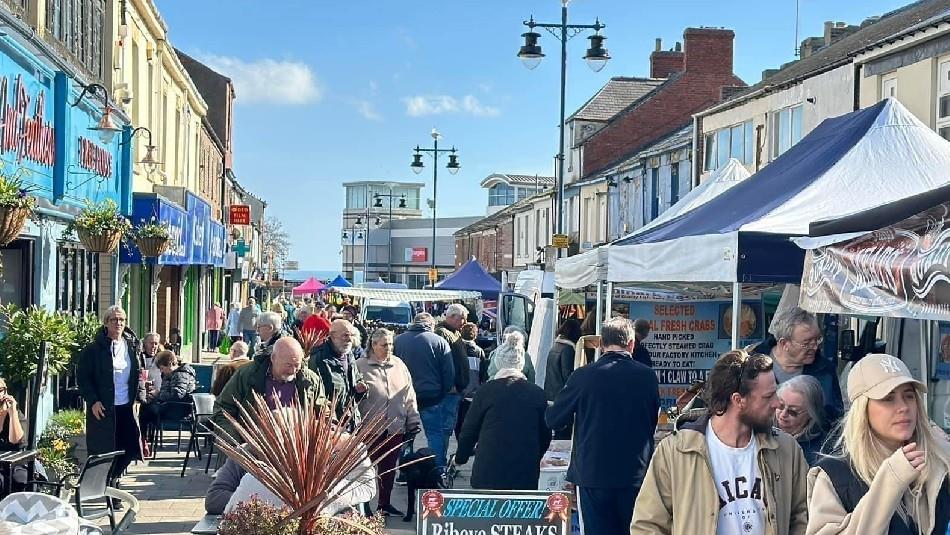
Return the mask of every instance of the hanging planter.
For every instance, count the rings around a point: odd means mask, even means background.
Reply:
[[[142,222],[134,226],[130,233],[133,237],[136,245],[140,252],[143,259],[147,257],[159,257],[167,250],[170,244],[170,232],[167,226],[158,222],[156,217],[152,216],[150,220]]]
[[[0,246],[5,246],[16,238],[20,233],[25,225],[27,219],[32,213],[32,209],[23,207],[5,206],[0,205]]]
[[[93,234],[91,230],[81,229],[77,231],[79,239],[84,248],[91,252],[108,254],[117,250],[123,235],[121,231],[115,231],[105,234]]]
[[[64,233],[64,239],[72,239],[73,233],[78,234],[78,239],[86,249],[92,252],[110,254],[116,251],[123,237],[131,232],[131,224],[119,211],[115,202],[110,199],[96,205],[87,202],[86,206],[67,227]]]
[[[33,212],[36,206],[36,198],[28,194],[29,189],[23,186],[21,176],[26,171],[21,168],[11,176],[0,171],[0,246],[5,246],[16,238],[25,226],[26,220]]]

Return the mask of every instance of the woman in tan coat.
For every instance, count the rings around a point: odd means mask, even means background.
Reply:
[[[410,436],[418,433],[421,423],[411,376],[403,361],[393,354],[393,333],[385,328],[378,328],[371,334],[369,348],[364,357],[357,360],[356,365],[367,387],[367,394],[359,403],[359,410],[364,419],[371,419],[382,413],[386,420],[391,422],[385,432],[376,438],[370,446],[370,451],[374,461],[378,461],[377,470],[379,474],[378,511],[386,516],[403,516],[402,512],[392,506],[390,500],[395,478],[394,469],[398,461],[402,443]]]
[[[946,441],[934,436],[921,395],[927,387],[912,377],[906,365],[894,356],[877,354],[867,356],[853,366],[848,378],[848,394],[852,404],[845,418],[834,456],[824,458],[808,474],[808,522],[806,534],[884,534],[945,535],[950,517],[950,491],[947,477],[950,460]]]

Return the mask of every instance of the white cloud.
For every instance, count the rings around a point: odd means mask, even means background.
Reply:
[[[265,103],[295,105],[300,105],[318,101],[323,97],[323,90],[310,67],[302,62],[264,58],[250,61],[234,57],[211,55],[204,55],[201,59],[211,68],[229,76],[234,83],[238,103]]]
[[[377,111],[373,103],[366,100],[359,100],[354,102],[358,113],[366,119],[376,121],[382,120],[382,116]]]
[[[465,113],[479,117],[494,117],[499,115],[500,111],[496,108],[482,104],[474,95],[466,95],[460,99],[447,95],[435,95],[433,96],[414,96],[405,98],[407,116],[416,117],[453,113]]]

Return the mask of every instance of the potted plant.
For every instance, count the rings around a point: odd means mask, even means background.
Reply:
[[[11,176],[0,173],[0,246],[4,246],[16,238],[23,228],[27,219],[33,212],[36,206],[36,198],[28,194],[28,189],[23,186],[21,178],[21,171]]]
[[[12,304],[0,307],[0,329],[5,333],[0,342],[0,368],[5,379],[21,392],[37,371],[37,359],[42,341],[46,341],[49,349],[48,370],[50,376],[57,375],[69,365],[75,345],[75,333],[67,316],[63,314],[52,312],[34,305],[23,310]]]
[[[141,222],[133,227],[132,234],[136,245],[141,253],[142,257],[156,257],[160,256],[167,250],[170,240],[170,234],[168,226],[158,222],[155,216],[152,216],[150,220]]]
[[[285,529],[296,527],[291,533],[299,535],[332,535],[336,534],[383,535],[379,517],[368,518],[358,514],[333,516],[334,504],[356,484],[355,474],[366,475],[366,466],[372,463],[366,445],[385,430],[389,422],[382,413],[360,421],[350,434],[343,431],[351,427],[352,415],[348,410],[337,420],[333,403],[316,404],[308,400],[271,411],[265,399],[255,393],[247,405],[240,405],[240,418],[224,413],[239,439],[229,435],[213,424],[218,434],[215,444],[286,505],[286,510],[261,508],[257,505],[245,510],[256,514],[277,516],[279,520],[272,531],[253,530],[254,534],[286,534]],[[243,535],[247,531],[223,531],[228,524],[225,519],[220,533]],[[258,527],[257,521],[250,520],[243,525]]]
[[[81,210],[74,220],[70,222],[64,234],[66,237],[71,237],[74,231],[78,236],[79,240],[87,250],[99,253],[112,253],[117,249],[122,238],[131,231],[131,224],[127,218],[120,213],[117,205],[111,198],[95,205],[87,201],[86,207]]]
[[[38,457],[46,471],[50,481],[58,482],[67,475],[77,471],[78,459],[85,457],[85,416],[83,412],[78,410],[66,410],[53,414],[38,442]]]

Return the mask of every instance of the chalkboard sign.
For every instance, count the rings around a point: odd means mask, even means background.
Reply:
[[[452,490],[420,490],[416,501],[417,535],[570,535],[570,500],[568,494],[560,492],[530,491]]]

